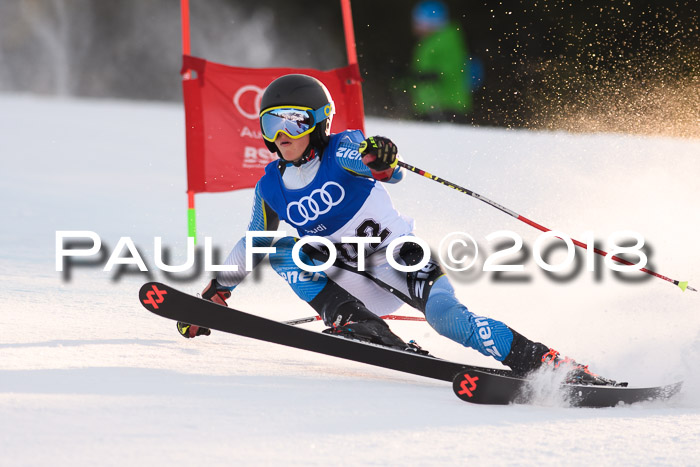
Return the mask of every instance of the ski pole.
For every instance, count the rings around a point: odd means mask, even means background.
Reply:
[[[406,163],[399,160],[398,165],[410,171],[442,184],[481,201],[531,226],[544,232],[552,231],[547,228],[495,202],[479,194]],[[672,283],[680,288],[682,291],[689,290],[697,292],[695,288],[689,286],[687,281],[678,281],[665,276],[646,268],[640,268],[640,271]],[[633,265],[635,264],[614,255],[611,258],[619,263],[626,265]],[[584,243],[572,238],[572,242],[581,248],[588,249],[588,245]],[[608,253],[603,250],[593,247],[594,252],[602,256],[608,256]]]
[[[285,321],[281,322],[284,324],[291,325],[296,325],[321,320],[321,317],[317,315],[318,316],[314,316]],[[394,320],[417,321],[425,321],[425,318],[420,317],[416,317],[396,315],[386,315],[381,317],[382,319],[389,320]]]

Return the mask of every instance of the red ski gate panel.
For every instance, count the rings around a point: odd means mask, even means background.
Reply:
[[[291,73],[301,73],[315,77],[323,82],[329,90],[336,106],[336,113],[333,119],[331,131],[335,133],[348,129],[364,129],[364,113],[359,68],[357,64],[324,72],[312,69],[276,68],[244,68],[227,66],[187,55],[183,57],[183,86],[186,122],[188,192],[220,192],[253,187],[262,175],[266,164],[277,159],[276,155],[269,152],[261,137],[258,118],[262,93],[269,83],[280,76]]]

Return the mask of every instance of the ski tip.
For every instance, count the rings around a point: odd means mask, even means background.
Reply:
[[[139,298],[142,305],[151,311],[158,310],[160,304],[164,301],[167,294],[166,286],[158,282],[148,282],[141,286],[139,293]]]
[[[462,400],[470,402],[479,402],[478,394],[481,392],[476,390],[480,388],[479,380],[479,376],[475,374],[471,374],[467,371],[463,371],[456,375],[453,380],[453,392]]]

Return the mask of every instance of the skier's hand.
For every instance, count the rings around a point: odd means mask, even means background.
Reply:
[[[183,337],[188,338],[193,338],[197,336],[204,335],[209,336],[211,333],[210,329],[191,324],[177,321],[177,328],[179,332]]]
[[[385,181],[391,178],[394,170],[398,163],[398,150],[396,145],[388,138],[380,136],[374,136],[367,139],[360,144],[359,151],[362,157],[362,161],[371,171],[374,178],[381,181]]]
[[[217,282],[215,278],[209,283],[205,288],[201,295],[205,299],[224,306],[227,306],[226,300],[231,297],[231,291]],[[197,336],[204,335],[208,336],[212,333],[208,328],[177,321],[177,329],[182,336],[186,338],[193,338]]]
[[[226,300],[230,298],[232,292],[225,287],[220,285],[216,280],[217,279],[213,279],[205,288],[201,295],[205,299],[221,305],[227,306]]]

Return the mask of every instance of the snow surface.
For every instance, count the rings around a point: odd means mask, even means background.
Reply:
[[[524,281],[494,282],[492,274],[451,275],[459,296],[474,312],[503,320],[517,330],[591,365],[596,372],[642,386],[686,380],[683,392],[674,400],[607,409],[571,409],[547,398],[532,406],[481,407],[459,402],[448,384],[225,334],[184,341],[172,323],[146,312],[136,300],[139,285],[152,277],[196,294],[207,281],[204,274],[187,281],[168,277],[153,268],[153,237],[160,236],[173,253],[173,264],[184,259],[186,226],[184,124],[181,106],[113,101],[81,101],[0,95],[0,195],[3,217],[0,233],[0,446],[2,465],[346,465],[657,464],[692,465],[700,462],[700,296],[655,278],[637,283],[622,282],[600,265],[601,279],[583,269],[563,284],[548,278],[528,258]],[[642,233],[651,248],[651,269],[700,288],[699,141],[614,135],[580,135],[368,120],[367,133],[392,136],[408,162],[463,185],[531,219],[579,238],[587,230],[603,241],[614,231],[633,230]],[[417,219],[417,234],[435,246],[450,231],[468,231],[487,252],[486,234],[505,229],[517,232],[531,249],[540,232],[474,199],[408,173],[402,183],[389,188],[400,211]],[[98,232],[110,254],[121,236],[131,236],[151,269],[150,276],[132,272],[116,277],[96,266],[75,268],[69,281],[55,270],[55,231],[86,230]],[[245,231],[253,192],[247,191],[196,196],[200,238],[211,236],[224,255]],[[231,305],[278,320],[313,314],[268,268],[236,290]],[[495,367],[497,363],[436,335],[425,323],[392,322],[393,329],[442,357]],[[401,314],[416,314],[404,306]]]

